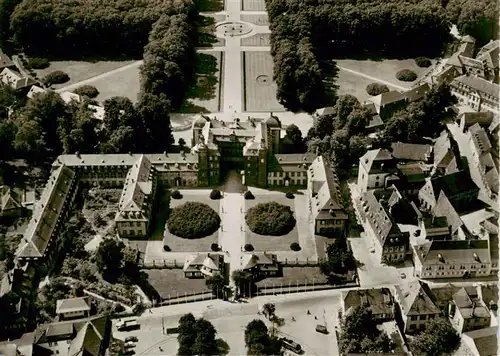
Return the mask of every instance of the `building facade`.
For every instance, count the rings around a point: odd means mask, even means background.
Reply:
[[[374,150],[370,150],[360,158],[358,177],[358,186],[362,193],[370,189],[378,189],[390,186],[390,181],[393,180],[394,174],[398,171],[397,166],[397,162],[388,150],[384,149],[378,149]]]
[[[498,84],[490,82],[480,77],[463,75],[454,79],[451,83],[450,86],[451,93],[457,97],[460,104],[468,105],[468,106],[477,111],[490,111],[497,114],[499,113],[499,95],[500,87]]]

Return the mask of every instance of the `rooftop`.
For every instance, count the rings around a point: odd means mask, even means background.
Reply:
[[[61,314],[73,312],[84,311],[90,311],[89,298],[87,297],[80,297],[78,298],[73,298],[58,300],[56,307],[56,314]]]
[[[462,76],[455,78],[453,82],[456,82],[471,88],[479,92],[484,95],[485,94],[492,97],[497,100],[499,99],[500,86],[497,84],[488,81],[479,77],[462,75]]]
[[[396,293],[398,294],[401,308],[405,315],[438,314],[442,313],[441,312],[440,308],[436,306],[430,296],[431,292],[427,284],[418,280],[412,282],[401,284],[395,286]]]
[[[490,263],[490,259],[489,242],[486,240],[450,240],[446,241],[434,241],[420,245],[413,246],[415,254],[420,260],[423,265],[456,265],[479,264],[486,264]]]
[[[396,142],[391,144],[392,154],[393,157],[399,160],[426,161],[429,159],[432,149],[431,145]]]
[[[390,290],[387,288],[383,288],[377,289],[373,288],[369,289],[352,290],[347,292],[343,292],[342,296],[346,313],[359,306],[365,305],[369,306],[373,314],[392,314],[393,310],[393,299]]]

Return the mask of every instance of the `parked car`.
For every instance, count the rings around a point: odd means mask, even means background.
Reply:
[[[328,330],[327,330],[326,326],[318,324],[316,327],[316,331],[320,333],[327,334],[328,334]]]
[[[126,342],[124,346],[126,347],[124,348],[132,348],[136,346],[134,342],[129,341],[127,342]]]
[[[302,354],[303,351],[300,344],[297,343],[290,339],[286,338],[281,338],[282,344],[284,348],[294,352],[298,354]]]
[[[402,271],[400,275],[402,279],[405,279],[406,278],[406,274],[403,272]]]
[[[139,339],[135,336],[130,336],[126,338],[125,337],[125,342],[137,342],[138,340]]]

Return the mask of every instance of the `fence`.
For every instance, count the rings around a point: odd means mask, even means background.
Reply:
[[[161,302],[156,306],[161,306],[186,303],[202,301],[216,299],[218,299],[212,292],[208,291],[199,291],[201,292],[187,293],[181,294],[177,293],[176,295],[170,295]]]
[[[154,260],[150,261],[144,261],[140,264],[140,268],[147,269],[178,269],[183,268],[183,263],[180,262],[176,260],[171,261],[163,260]]]
[[[354,287],[359,286],[357,279],[354,281],[338,285],[334,285],[323,282],[315,283],[315,281],[309,281],[313,283],[303,282],[291,283],[293,282],[285,283],[269,283],[259,287],[257,292],[255,296],[263,295],[278,294],[287,294],[303,292],[315,291],[331,289],[344,288]]]
[[[294,259],[289,259],[285,258],[284,260],[280,260],[279,262],[282,267],[313,267],[317,266],[326,260],[321,258],[313,260],[309,260],[307,257],[305,261],[303,260],[299,261],[298,258]]]

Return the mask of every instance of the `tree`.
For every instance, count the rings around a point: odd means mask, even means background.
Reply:
[[[376,96],[386,92],[389,92],[389,87],[388,89],[387,85],[378,83],[372,83],[368,85],[367,84],[366,91],[367,93],[372,96]]]
[[[263,311],[262,311],[268,320],[271,320],[272,316],[276,315],[275,314],[276,308],[274,304],[272,303],[265,303],[263,306]]]
[[[189,356],[193,354],[192,349],[196,339],[197,334],[196,327],[196,320],[194,316],[190,313],[184,315],[179,319],[178,334],[177,339],[179,344],[178,355],[181,356]]]
[[[286,142],[283,148],[283,153],[301,153],[305,151],[305,147],[304,142],[302,137],[302,133],[298,127],[294,123],[286,127],[286,134],[282,141]]]
[[[416,336],[411,343],[412,353],[424,356],[437,356],[453,354],[459,347],[461,341],[460,336],[447,320],[443,318],[434,318],[427,322],[425,329]]]
[[[216,335],[216,329],[208,320],[201,318],[196,321],[195,332],[196,330],[196,337],[191,349],[193,355],[218,355],[218,349],[215,337]]]
[[[352,95],[348,94],[342,95],[337,99],[336,105],[337,117],[336,128],[343,128],[347,122],[349,116],[353,110],[359,108],[360,104],[358,99]]]
[[[225,285],[225,281],[223,276],[219,273],[215,273],[214,275],[206,278],[206,286],[211,290],[214,295],[218,296],[222,296],[223,294],[223,289]]]
[[[209,206],[207,204],[195,202],[188,202],[173,209],[167,221],[167,227],[170,232],[171,233],[182,238],[191,239],[195,239],[204,237],[216,232],[220,225],[221,220],[219,215]]]
[[[329,277],[334,277],[345,273],[350,270],[354,270],[356,267],[356,263],[351,251],[348,251],[346,240],[342,238],[337,238],[335,242],[328,245],[327,250],[327,260],[320,264],[320,269],[322,273]]]
[[[21,152],[26,159],[32,163],[45,156],[46,146],[42,129],[38,122],[34,120],[22,120],[18,125],[16,134],[13,142],[13,146],[17,152]]]
[[[248,210],[245,216],[246,223],[251,231],[258,234],[263,235],[280,236],[289,233],[294,227],[296,222],[290,207],[274,202],[270,202],[266,203],[260,203]]]
[[[181,138],[180,137],[178,141],[178,145],[180,148],[181,152],[183,151],[186,144],[186,142],[182,137]]]
[[[268,330],[265,324],[262,320],[255,319],[248,323],[245,329],[244,339],[248,350],[248,355],[276,355],[280,354],[281,346],[281,341],[277,338],[269,335]]]
[[[171,129],[170,116],[170,102],[165,94],[156,95],[149,93],[143,93],[140,97],[137,107],[139,115],[142,119],[145,129],[147,138],[143,152],[160,152],[169,151],[174,141]]]
[[[122,241],[111,238],[105,238],[100,243],[96,252],[96,263],[99,270],[102,274],[105,271],[114,271],[122,267],[122,263],[124,256],[124,252],[125,246]]]
[[[235,270],[232,274],[232,279],[234,280],[235,284],[239,290],[239,292],[243,295],[248,295],[251,290],[253,282],[253,277],[251,273],[247,271],[241,270]]]
[[[360,135],[365,133],[366,127],[369,123],[371,119],[372,114],[370,110],[364,107],[362,108],[356,108],[351,111],[347,117],[347,121],[346,126],[349,135]]]

